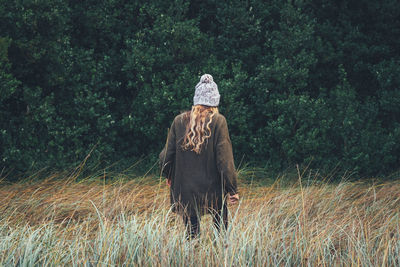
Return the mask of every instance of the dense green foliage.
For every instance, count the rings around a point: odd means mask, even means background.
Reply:
[[[159,152],[165,141],[167,130],[174,116],[191,107],[195,84],[203,72],[212,74],[220,89],[221,97],[220,110],[228,120],[236,157],[277,171],[298,164],[310,164],[315,168],[353,170],[366,175],[383,174],[397,170],[400,158],[400,4],[397,0],[330,1],[326,0],[283,1],[279,0],[229,1],[210,1],[36,0],[0,1],[0,168],[35,169],[44,166],[64,167],[82,160],[93,148],[92,157],[109,161],[134,158]]]

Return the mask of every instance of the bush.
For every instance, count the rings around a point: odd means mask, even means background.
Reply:
[[[399,65],[400,5],[397,1],[344,1],[338,2],[313,0],[286,2],[275,0],[217,2],[176,1],[172,3],[161,1],[80,1],[2,1],[0,7],[0,105],[0,142],[1,168],[13,168],[20,171],[33,170],[46,166],[61,168],[81,162],[92,149],[91,156],[106,163],[124,159],[128,161],[144,156],[157,154],[164,144],[168,128],[174,116],[191,107],[195,84],[202,73],[211,73],[220,87],[221,99],[220,110],[228,119],[236,159],[278,171],[299,164],[311,164],[312,168],[330,169],[338,166],[344,170],[352,170],[362,175],[386,174],[397,170],[400,154],[400,94]]]

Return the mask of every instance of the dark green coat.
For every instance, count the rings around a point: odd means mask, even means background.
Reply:
[[[201,153],[197,154],[192,151],[184,151],[181,147],[184,138],[186,127],[189,117],[183,113],[175,117],[170,129],[166,145],[160,154],[160,161],[163,175],[171,179],[171,201],[176,211],[185,211],[188,215],[203,214],[208,212],[212,209],[218,210],[222,208],[223,200],[227,193],[233,194],[237,193],[237,176],[234,164],[231,141],[229,136],[227,124],[225,117],[220,114],[215,114],[212,122],[210,126],[211,130],[211,137],[206,140],[202,147]]]

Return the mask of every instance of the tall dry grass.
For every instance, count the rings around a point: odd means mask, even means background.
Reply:
[[[300,183],[287,187],[280,187],[278,182],[268,187],[240,182],[241,202],[230,208],[230,223],[226,233],[220,234],[212,227],[211,218],[206,216],[202,220],[201,236],[198,240],[186,241],[184,227],[181,219],[169,211],[168,189],[164,182],[154,178],[116,179],[107,183],[103,176],[77,181],[74,176],[65,176],[58,174],[38,182],[28,181],[12,184],[1,183],[0,191],[0,265],[9,266],[135,266],[139,265],[154,266],[315,266],[395,266],[400,264],[400,228],[399,215],[400,185],[398,181],[379,184],[370,184],[343,182],[336,185],[316,182]]]

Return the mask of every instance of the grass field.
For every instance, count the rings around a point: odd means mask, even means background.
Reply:
[[[347,182],[332,184],[297,178],[303,182],[284,186],[278,181],[266,187],[240,179],[239,187],[241,200],[238,205],[230,206],[230,225],[225,234],[220,235],[213,229],[210,216],[205,216],[202,220],[201,238],[194,241],[185,241],[183,221],[169,210],[168,189],[164,181],[153,177],[130,177],[126,175],[117,175],[110,181],[106,181],[102,175],[76,180],[76,175],[55,174],[38,182],[28,179],[23,182],[11,184],[3,181],[0,186],[0,266],[61,266],[134,266],[138,265],[155,266],[353,266],[395,266],[400,264],[400,223],[399,218],[400,196],[400,182],[389,182],[380,184]]]

